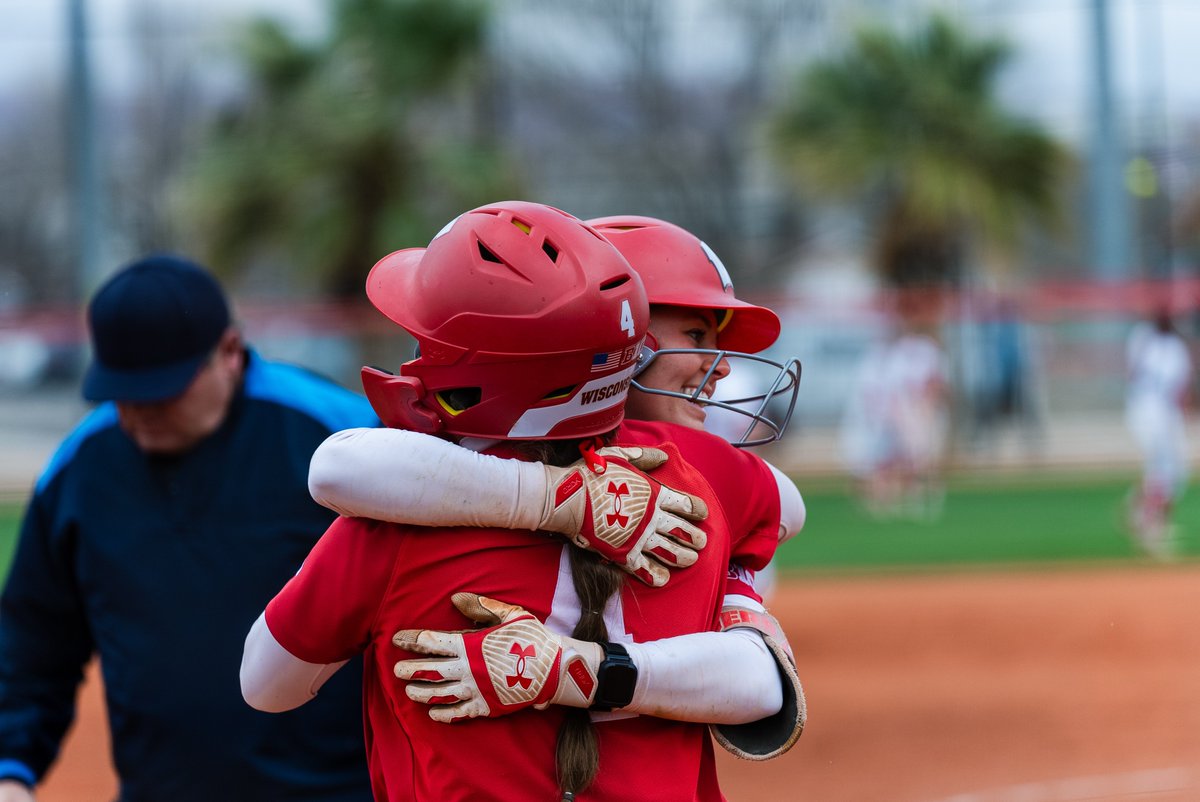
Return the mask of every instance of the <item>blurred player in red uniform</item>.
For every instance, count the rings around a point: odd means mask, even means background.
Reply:
[[[577,547],[565,548],[541,534],[486,530],[439,531],[344,518],[333,526],[298,574],[272,603],[248,638],[242,685],[249,701],[265,709],[284,709],[306,701],[341,662],[366,648],[368,741],[377,796],[390,799],[555,798],[554,755],[557,730],[590,732],[588,718],[556,708],[540,713],[522,709],[532,704],[634,709],[638,672],[616,640],[638,641],[712,629],[735,540],[755,564],[768,559],[778,536],[778,514],[748,518],[743,501],[776,495],[775,479],[763,463],[701,432],[643,423],[621,441],[661,443],[672,458],[655,475],[694,491],[707,505],[706,545],[693,564],[663,589],[620,581],[621,574]],[[423,351],[396,376],[368,378],[368,393],[389,422],[456,436],[465,444],[484,437],[508,457],[537,454],[550,463],[570,464],[582,439],[607,431],[617,423],[635,361],[624,356],[644,333],[645,309],[639,281],[607,243],[569,216],[534,204],[507,203],[474,211],[456,221],[427,248],[398,252],[379,263],[368,282],[373,302],[417,337]],[[709,742],[702,726],[645,717],[624,717],[599,727],[604,766],[587,798],[719,799]],[[446,598],[455,587],[521,604],[522,610],[470,595],[456,597],[457,608],[491,628],[449,636],[470,669],[439,701],[475,706],[464,716],[514,714],[505,721],[475,719],[443,728],[384,676],[395,658],[391,634],[401,628],[400,643],[429,652],[444,648],[410,629],[415,626],[460,629],[465,622]],[[590,505],[583,518],[604,523],[589,533],[611,546],[642,537],[625,530],[638,506],[654,506],[661,489],[617,458],[583,448],[589,467],[570,472],[555,488],[553,507],[568,505],[582,493]],[[692,441],[688,447],[725,475],[711,488],[667,440]],[[735,715],[707,704],[708,720],[751,721],[770,709]],[[570,767],[571,754],[592,752],[566,746],[558,768]],[[586,786],[586,768],[582,784],[567,777],[562,786],[572,792]],[[574,639],[559,634],[575,620]],[[672,536],[685,543],[690,538],[676,526]],[[639,448],[618,452],[637,459]],[[431,668],[423,679],[443,679]],[[570,276],[577,285],[554,286]]]

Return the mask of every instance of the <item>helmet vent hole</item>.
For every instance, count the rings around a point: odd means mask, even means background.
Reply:
[[[569,386],[561,387],[551,391],[544,396],[543,400],[550,400],[564,398],[568,396],[576,389],[577,385],[571,385]]]
[[[603,292],[611,290],[621,286],[628,282],[631,278],[627,275],[621,276],[609,280],[600,285],[600,291]]]
[[[490,250],[481,242],[479,241],[478,246],[481,257],[486,261],[499,264],[503,264],[502,260]]]
[[[481,402],[481,387],[464,387],[439,391],[436,395],[443,406],[454,412],[460,412],[470,408]]]
[[[511,221],[513,225],[527,235],[531,233],[532,227],[526,223],[514,217]]]
[[[550,243],[548,241],[543,243],[542,250],[548,256],[552,262],[556,263],[560,252]]]

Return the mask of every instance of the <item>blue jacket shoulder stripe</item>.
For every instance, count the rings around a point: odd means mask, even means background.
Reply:
[[[84,442],[97,433],[117,425],[118,419],[115,403],[105,402],[88,414],[60,444],[36,483],[35,490],[39,491],[57,475],[74,457]]]
[[[266,361],[252,356],[246,373],[245,390],[247,397],[279,404],[299,411],[311,417],[333,431],[351,428],[380,426],[380,422],[366,399],[302,367]]]

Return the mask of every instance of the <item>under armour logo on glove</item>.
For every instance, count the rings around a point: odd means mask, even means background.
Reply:
[[[612,499],[612,505],[615,511],[606,515],[606,522],[609,527],[616,525],[622,528],[628,527],[629,516],[622,513],[622,496],[629,495],[628,485],[623,482],[618,485],[614,482],[609,482],[608,494]]]
[[[505,679],[509,687],[519,684],[527,690],[533,681],[532,678],[525,676],[526,663],[526,659],[534,657],[536,653],[535,646],[523,647],[519,644],[514,643],[510,649],[510,653],[516,656],[515,674],[506,676]]]
[[[561,649],[552,636],[531,614],[522,610],[520,614],[513,613],[500,625],[480,633],[465,633],[466,653],[476,674],[485,671],[489,677],[492,692],[503,708],[522,707],[546,700],[539,697],[544,693],[548,697],[556,689],[558,665]]]
[[[602,649],[596,644],[559,636],[546,629],[543,623],[523,608],[471,593],[456,593],[451,598],[456,607],[471,619],[490,626],[480,630],[457,632],[426,630],[401,630],[392,638],[395,646],[432,657],[401,660],[395,664],[394,673],[401,679],[410,681],[404,692],[412,701],[431,705],[429,717],[445,723],[473,717],[497,717],[533,706],[543,708],[553,703],[587,707],[595,691],[598,666],[603,657]]]
[[[580,547],[596,552],[653,587],[664,585],[669,579],[669,567],[682,568],[694,564],[706,542],[706,534],[694,524],[707,516],[707,507],[700,497],[676,491],[660,483],[644,472],[661,466],[667,459],[665,452],[654,448],[612,447],[589,453],[588,458],[564,468],[546,467],[554,484],[539,528],[564,534]]]

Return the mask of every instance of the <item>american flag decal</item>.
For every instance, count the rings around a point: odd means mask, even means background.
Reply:
[[[626,366],[633,362],[640,346],[634,345],[620,350],[604,353],[598,353],[593,356],[591,368],[591,372],[599,372]]]
[[[617,367],[619,364],[622,351],[613,351],[615,352],[600,353],[593,356],[591,368],[591,372],[598,372],[608,370]]]

